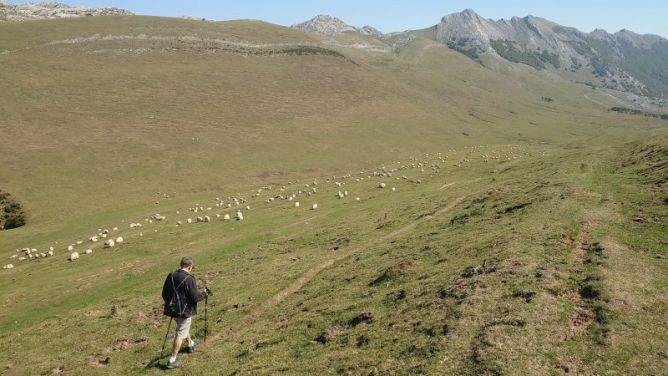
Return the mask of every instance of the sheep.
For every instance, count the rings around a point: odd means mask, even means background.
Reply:
[[[83,241],[81,240],[79,240],[75,242],[77,243],[75,244],[79,245],[83,244]]]
[[[107,234],[106,233],[102,233],[100,236],[103,238],[106,238],[107,236]]]
[[[204,222],[210,222],[211,218],[208,216],[204,216],[203,218]]]
[[[50,246],[49,249],[49,251],[53,252],[54,251],[54,247],[52,246]]]
[[[112,231],[113,230],[114,231],[118,231],[118,227],[113,227]]]
[[[10,269],[14,268],[14,265],[12,264],[7,264],[3,266],[3,269]]]
[[[250,205],[247,205],[246,208],[246,210],[251,210],[251,209]]]
[[[318,208],[318,204],[316,203],[315,202],[312,206],[311,210],[316,210]]]
[[[386,184],[384,183],[380,183],[379,186],[379,188],[385,188],[386,186]]]
[[[237,211],[236,216],[237,221],[242,221],[244,219],[243,216],[242,212],[241,211]]]
[[[391,191],[394,192],[396,191],[396,188],[394,187],[392,187]]]
[[[24,261],[28,258],[21,256],[23,257],[19,257],[18,260],[20,261]]]
[[[121,236],[117,237],[115,243],[120,244],[121,242],[122,244],[124,240],[123,237],[119,237]]]
[[[191,224],[192,223],[192,219],[190,218],[188,218],[187,221],[188,224]]]
[[[44,258],[48,257],[46,253],[40,253],[40,257],[43,258]]]
[[[71,252],[71,251],[75,250],[74,249],[73,245],[69,245],[67,248],[67,250]]]
[[[298,201],[294,203],[294,207],[297,208],[301,207],[300,206],[300,204]]]
[[[229,214],[225,214],[223,217],[223,220],[230,220],[230,216]]]
[[[91,249],[86,249],[85,252],[85,254],[90,254],[94,251]]]
[[[344,194],[340,191],[339,191],[336,196],[339,200],[340,199],[344,197]]]
[[[51,250],[47,252],[48,256],[53,256],[54,254],[55,253]]]
[[[356,197],[356,201],[360,201],[360,197]]]
[[[99,240],[98,236],[93,236],[88,239],[92,242],[97,242]]]
[[[104,248],[110,248],[114,246],[115,245],[115,241],[112,239],[107,240],[104,244]]]
[[[79,254],[78,252],[74,252],[72,253],[71,253],[68,259],[70,261],[74,261],[78,259],[79,258]]]

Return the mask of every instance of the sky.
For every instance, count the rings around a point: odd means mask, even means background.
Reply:
[[[307,20],[318,14],[325,14],[342,18],[346,23],[356,26],[370,25],[384,32],[390,32],[425,28],[437,24],[442,16],[469,8],[486,18],[498,19],[516,16],[524,17],[529,14],[549,19],[562,25],[575,27],[582,31],[589,32],[596,28],[601,28],[611,32],[627,29],[641,34],[650,33],[668,38],[668,0],[465,0],[328,0],[219,0],[156,0],[152,1],[130,0],[60,0],[68,4],[96,7],[117,7],[129,10],[137,14],[165,16],[189,16],[211,20],[256,19],[287,26]],[[13,5],[25,1],[7,1]]]

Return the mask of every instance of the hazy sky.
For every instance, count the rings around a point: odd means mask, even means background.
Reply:
[[[612,33],[624,28],[640,33],[652,33],[668,38],[668,0],[468,0],[464,1],[448,0],[415,0],[411,1],[383,0],[237,0],[206,1],[202,0],[156,0],[152,1],[122,0],[65,0],[64,3],[88,6],[113,6],[127,9],[138,14],[168,16],[190,16],[215,20],[244,19],[258,19],[287,26],[306,20],[318,14],[326,14],[338,17],[355,26],[371,25],[385,32],[424,28],[435,25],[442,16],[471,7],[483,17],[494,19],[533,15],[549,19],[565,26],[572,26],[587,32],[600,27]],[[25,2],[12,0],[12,4]]]

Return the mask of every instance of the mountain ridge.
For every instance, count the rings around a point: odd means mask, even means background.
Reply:
[[[573,81],[586,83],[593,87],[598,86],[634,95],[652,98],[661,98],[654,105],[667,106],[664,99],[668,91],[668,40],[658,35],[650,34],[639,34],[624,28],[612,34],[600,28],[587,33],[572,27],[563,26],[544,18],[531,15],[495,20],[484,18],[469,8],[461,12],[444,15],[438,24],[423,30],[434,29],[433,39],[482,63],[486,55],[512,62],[529,65],[539,70],[553,71]],[[350,25],[335,17],[320,15],[308,21],[290,26],[305,32],[312,32],[331,36],[346,33],[357,33],[381,39],[393,34],[376,34],[377,29],[367,26],[360,28]],[[416,34],[419,29],[403,33]]]

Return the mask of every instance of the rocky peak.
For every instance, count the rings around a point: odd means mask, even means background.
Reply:
[[[71,6],[63,3],[44,2],[40,3],[28,3],[15,5],[0,3],[1,12],[0,17],[0,21],[24,21],[42,19],[69,18],[92,16],[107,16],[132,15],[134,14],[124,9],[114,8],[91,8],[79,6]]]
[[[349,25],[339,18],[326,15],[318,15],[315,17],[302,23],[292,25],[291,27],[306,32],[311,32],[326,35],[334,35],[349,32],[354,32],[375,37],[382,37],[384,34],[378,30],[368,25],[360,28]]]

